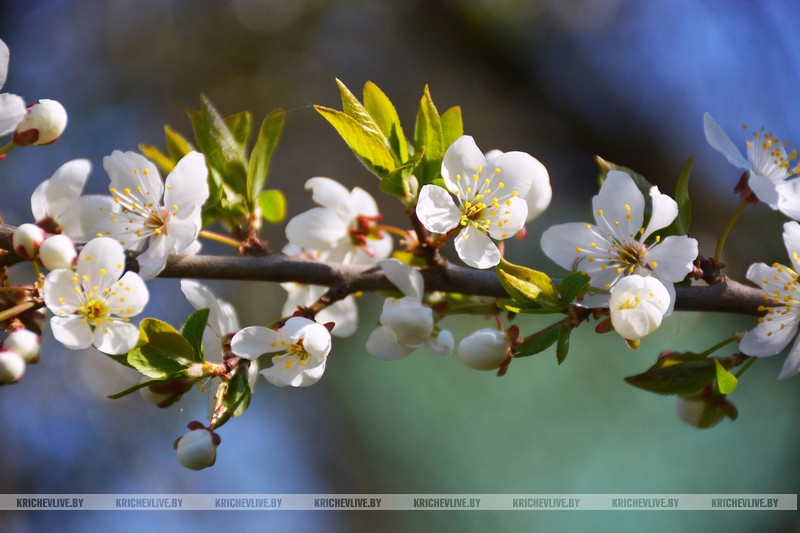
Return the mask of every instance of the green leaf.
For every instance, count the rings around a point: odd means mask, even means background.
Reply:
[[[430,183],[440,176],[442,159],[444,155],[444,137],[441,119],[431,97],[429,89],[426,84],[419,106],[415,126],[414,145],[416,150],[421,150],[424,146],[425,152],[417,174],[421,186]]]
[[[572,330],[572,328],[566,325],[558,329],[558,335],[556,351],[557,361],[559,365],[563,363],[568,354],[569,348],[569,341]]]
[[[275,109],[266,116],[262,123],[256,143],[251,153],[247,171],[247,196],[250,206],[254,207],[258,201],[259,195],[267,179],[271,159],[280,137],[285,119],[285,112],[281,109]]]
[[[598,156],[595,156],[595,160],[599,167],[602,173],[602,180],[604,181],[607,174],[610,170],[615,170],[624,172],[631,176],[638,189],[642,192],[647,200],[649,197],[649,191],[654,185],[642,175],[627,167],[610,162]]]
[[[561,327],[550,327],[528,336],[527,336],[523,342],[513,348],[514,357],[523,357],[533,355],[541,352],[547,349],[559,340]]]
[[[177,374],[163,379],[151,379],[143,381],[124,390],[114,394],[107,396],[107,398],[112,399],[118,399],[128,395],[134,392],[151,384],[171,381],[175,379],[179,379],[185,377],[183,374]]]
[[[395,169],[395,164],[391,154],[382,139],[353,118],[339,111],[321,106],[314,106],[317,111],[334,127],[345,142],[364,165],[379,177],[384,178]]]
[[[154,163],[165,173],[171,172],[175,166],[175,164],[169,156],[165,154],[155,146],[143,144],[139,144],[138,147],[140,151],[143,155]]]
[[[462,116],[461,109],[459,106],[454,106],[445,111],[441,116],[441,120],[443,135],[443,147],[445,151],[455,140],[464,135]]]
[[[165,379],[180,373],[193,364],[202,362],[190,343],[177,330],[167,323],[153,318],[145,318],[139,325],[140,334],[139,345],[128,352],[128,363],[142,373],[149,377],[159,379]]]
[[[717,387],[720,393],[726,395],[731,394],[736,388],[739,380],[731,373],[716,359],[714,359],[716,374]]]
[[[566,276],[558,285],[558,293],[563,301],[567,303],[571,303],[583,292],[590,282],[590,277],[586,274],[582,272],[573,272]]]
[[[252,114],[246,111],[243,111],[230,116],[224,119],[225,123],[235,140],[240,146],[243,152],[246,151],[248,142],[252,131]]]
[[[626,377],[625,381],[632,385],[645,390],[659,394],[689,394],[701,390],[714,380],[716,373],[715,364],[713,360],[689,353],[672,355],[669,360],[661,360],[645,372],[634,376]]]
[[[557,290],[551,279],[544,273],[521,266],[512,264],[502,259],[497,270],[500,282],[513,299],[521,302],[532,301],[537,301],[541,299],[553,301],[557,299]]]
[[[367,110],[340,80],[336,79],[336,82],[339,89],[342,103],[342,110],[344,114],[352,118],[358,123],[367,131],[380,139],[384,145],[388,148],[388,142],[385,138],[381,129]]]
[[[269,189],[260,193],[258,197],[258,203],[261,213],[265,220],[274,224],[282,222],[286,216],[286,199],[284,195],[280,190],[274,189]]]
[[[245,149],[228,127],[223,118],[213,105],[205,96],[201,96],[201,110],[188,110],[188,114],[193,126],[196,144],[205,156],[210,168],[217,171],[223,183],[229,186],[235,194],[244,196],[246,192],[247,161],[245,155]]]
[[[406,198],[413,193],[410,186],[409,180],[414,171],[419,164],[423,157],[425,152],[424,148],[411,157],[411,159],[404,164],[396,168],[381,180],[380,189],[384,192],[394,195],[401,198]]]
[[[550,303],[541,301],[537,302],[531,301],[525,302],[521,302],[513,300],[498,301],[497,304],[500,308],[513,313],[524,314],[554,314],[563,313],[566,309],[564,305],[557,303],[550,305]]]
[[[217,418],[215,429],[217,429],[226,423],[230,418],[239,416],[245,412],[249,405],[251,398],[251,392],[248,381],[247,372],[237,371],[227,385],[227,389],[223,401],[223,410]]]
[[[172,161],[176,162],[195,149],[188,140],[169,126],[168,124],[164,127],[167,150]]]
[[[690,157],[684,165],[677,181],[674,199],[678,205],[678,215],[671,227],[672,231],[671,234],[682,235],[687,235],[691,222],[692,215],[691,211],[692,207],[688,188],[689,180],[694,160],[694,157]]]
[[[203,359],[203,336],[210,314],[210,310],[206,308],[196,311],[189,316],[183,328],[182,334],[185,339],[189,342],[198,358],[201,362]]]
[[[364,107],[388,143],[396,163],[401,164],[406,162],[409,158],[407,143],[396,109],[387,96],[373,83],[373,82],[369,81],[364,85],[363,94]]]

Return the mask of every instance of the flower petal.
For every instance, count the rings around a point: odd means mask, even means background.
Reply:
[[[290,386],[295,387],[304,387],[312,385],[319,381],[324,373],[327,361],[323,359],[313,366],[308,364],[302,366],[297,362],[292,363],[291,366],[283,364],[281,360],[275,361],[272,367],[259,371],[271,384],[280,387]],[[298,359],[295,355],[291,359]]]
[[[401,359],[409,355],[416,350],[416,347],[410,347],[399,344],[392,330],[384,326],[380,326],[371,333],[366,343],[366,348],[369,353],[374,356],[387,361]]]
[[[0,136],[13,132],[18,125],[24,118],[26,114],[26,107],[23,99],[19,96],[7,93],[0,94]]]
[[[344,239],[347,235],[348,226],[333,210],[326,208],[313,208],[290,219],[285,229],[287,239],[293,244],[309,249],[325,251],[335,247],[340,240]]]
[[[409,265],[393,258],[380,261],[377,263],[391,283],[395,285],[405,296],[410,297],[420,302],[424,292],[424,282],[420,273],[415,269]]]
[[[609,171],[599,193],[592,200],[595,216],[598,226],[603,233],[610,232],[620,243],[625,244],[634,241],[642,226],[645,202],[643,195],[632,179],[627,173],[619,171]]]
[[[798,337],[786,358],[783,366],[779,374],[778,379],[787,379],[800,373],[800,337]]]
[[[716,150],[724,156],[733,165],[738,168],[745,170],[749,170],[753,167],[744,157],[740,151],[729,137],[707,111],[704,115],[704,131],[707,142]]]
[[[313,177],[306,181],[304,189],[312,191],[312,200],[321,206],[333,210],[344,221],[348,221],[354,218],[357,214],[355,209],[358,204],[351,201],[351,193],[344,185],[333,179],[325,177]],[[371,197],[373,206],[375,202]]]
[[[609,250],[612,246],[605,236],[601,234],[596,226],[579,222],[562,224],[550,227],[542,234],[541,247],[545,254],[558,265],[568,270],[588,270],[592,267],[598,267],[608,263]],[[596,260],[591,263],[587,260],[591,257]]]
[[[418,346],[427,340],[430,336],[434,326],[431,308],[421,304],[419,300],[412,297],[406,297],[399,299],[389,298],[385,300],[380,319],[381,324],[391,329],[398,343],[408,346]]]
[[[417,216],[422,224],[430,231],[434,233],[443,234],[458,226],[460,221],[462,212],[456,205],[451,196],[444,188],[429,184],[424,186],[420,192],[416,209]]]
[[[459,256],[466,264],[475,268],[484,269],[497,265],[500,261],[501,256],[497,247],[488,236],[476,228],[471,223],[461,231],[455,239],[455,247]]]
[[[477,169],[486,166],[486,159],[471,136],[464,135],[453,142],[447,149],[443,158],[441,173],[448,190],[462,198],[467,198],[467,188],[473,184],[472,176],[477,173]]]
[[[194,309],[199,310],[206,308],[209,309],[209,313],[208,326],[220,337],[237,330],[224,331],[221,327],[221,310],[218,300],[211,290],[204,285],[196,281],[192,280],[183,279],[180,283],[182,292]]]
[[[793,265],[797,265],[800,264],[800,243],[800,223],[793,221],[784,224],[783,238],[787,252]]]
[[[355,212],[359,215],[367,216],[371,217],[379,215],[379,210],[377,204],[372,196],[365,190],[359,187],[355,187],[350,194],[349,205],[353,206]]]
[[[490,166],[487,162],[487,168],[483,174],[490,179],[490,187],[494,189],[493,185],[498,187],[497,198],[502,202],[504,198],[510,195],[525,198],[531,189],[535,178],[538,185],[546,185],[549,190],[549,177],[545,168],[540,162],[527,153],[516,151],[509,151],[494,157]],[[502,188],[498,185],[502,183]]]
[[[136,344],[139,338],[139,330],[135,325],[118,320],[113,320],[104,323],[102,326],[97,326],[93,333],[93,344],[101,352],[112,355],[124,354],[131,350]]]
[[[480,220],[489,220],[489,225],[487,229],[491,237],[497,240],[503,240],[511,237],[521,230],[525,224],[528,214],[526,201],[518,197],[513,197],[508,199],[496,209],[488,207],[481,211]]]
[[[187,249],[194,244],[199,234],[201,227],[201,211],[199,206],[194,213],[185,218],[174,218],[169,221],[167,227],[167,234],[174,240],[173,251],[176,253],[184,253],[188,254]]]
[[[73,271],[65,269],[57,269],[48,273],[45,279],[43,292],[45,304],[50,311],[55,315],[61,315],[72,314],[77,308],[83,304],[82,295],[75,290],[79,283],[73,281],[75,274]]]
[[[170,253],[174,252],[175,240],[169,235],[162,234],[152,236],[149,240],[146,250],[135,258],[139,266],[139,275],[145,280],[149,280],[154,278],[164,269],[168,257]]]
[[[428,350],[433,354],[442,357],[446,357],[450,355],[454,348],[455,344],[453,334],[448,330],[441,330],[437,336],[426,341],[425,344]]]
[[[747,184],[760,201],[764,202],[773,209],[777,209],[780,199],[776,183],[775,183],[768,177],[751,172]]]
[[[178,211],[182,212],[186,209],[192,211],[197,207],[202,206],[209,196],[208,177],[208,172],[203,154],[196,152],[190,152],[180,160],[169,174],[165,180],[166,189],[164,193],[164,204],[169,209],[176,205],[179,207]]]
[[[785,348],[798,331],[798,321],[795,315],[784,316],[776,313],[774,320],[761,322],[753,329],[747,332],[739,343],[739,348],[744,354],[756,357],[769,356],[777,354]]]
[[[55,316],[51,318],[50,324],[53,335],[60,342],[68,349],[76,350],[89,348],[92,344],[93,335],[90,327],[81,317],[74,315],[68,316]]]
[[[342,338],[351,336],[356,332],[358,325],[358,308],[354,297],[351,295],[344,299],[338,301],[319,312],[315,318],[321,325],[332,321],[335,325],[330,334]]]
[[[796,220],[800,219],[800,179],[794,179],[782,182],[775,186],[778,194],[778,199],[777,206],[780,211],[791,218]]]
[[[49,216],[60,223],[61,215],[79,198],[91,171],[91,162],[87,159],[76,159],[66,163],[57,169],[50,179],[41,183],[33,193],[31,199],[31,209],[35,220],[39,221]]]
[[[320,360],[326,358],[331,349],[331,339],[330,334],[324,326],[311,320],[301,317],[293,317],[287,320],[280,333],[284,338],[295,343],[302,339],[302,344],[305,351],[315,359]]]
[[[111,293],[107,298],[107,303],[111,314],[122,317],[131,317],[139,315],[145,308],[149,300],[149,292],[143,280],[137,273],[129,271],[125,273],[119,281],[115,284]]]
[[[243,329],[236,333],[231,341],[231,351],[236,355],[246,359],[253,360],[266,353],[281,351],[285,350],[285,347],[281,345],[282,336],[274,330],[268,328],[257,326],[251,326]]]
[[[103,157],[103,165],[111,181],[110,189],[116,189],[120,192],[130,189],[131,195],[139,199],[141,204],[160,202],[163,196],[164,186],[157,169],[154,164],[140,154],[131,151],[123,152],[115,149],[110,156]]]
[[[119,280],[123,273],[125,262],[125,256],[122,246],[114,239],[107,237],[100,237],[89,241],[83,248],[78,256],[76,272],[85,291],[99,294],[111,287]]]
[[[8,47],[4,42],[5,41],[0,40],[0,89],[4,86],[7,76],[10,54]]]
[[[646,229],[640,238],[643,243],[652,233],[668,226],[677,218],[678,212],[677,202],[667,195],[661,193],[655,186],[650,189],[650,195],[652,203],[652,213]]]
[[[693,270],[693,263],[698,255],[698,244],[695,239],[685,236],[670,236],[648,249],[645,255],[645,259],[655,276],[663,281],[680,282]]]
[[[78,241],[87,241],[96,237],[98,233],[105,236],[110,229],[109,220],[113,213],[117,211],[117,205],[110,196],[102,195],[86,195],[78,198],[63,211],[57,221],[61,227],[63,233]]]
[[[531,168],[531,172],[533,178],[531,186],[528,192],[525,196],[525,200],[527,204],[528,210],[526,221],[530,221],[538,217],[546,210],[550,203],[552,198],[552,190],[548,173],[544,165],[533,157],[534,163]]]

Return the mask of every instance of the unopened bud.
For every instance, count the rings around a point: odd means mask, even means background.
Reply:
[[[144,399],[160,408],[166,408],[180,400],[184,394],[190,390],[195,381],[182,378],[164,382],[153,383],[138,390]],[[150,378],[143,378],[144,381]]]
[[[191,430],[178,440],[175,444],[178,460],[184,467],[194,470],[200,470],[211,466],[215,463],[216,457],[216,449],[220,442],[219,437],[212,430],[202,427]],[[190,424],[190,427],[197,427],[199,424]]]
[[[6,385],[16,383],[20,381],[25,372],[26,367],[26,363],[23,357],[19,354],[10,350],[4,349],[0,351],[0,385]]]
[[[35,363],[39,360],[41,344],[41,340],[39,335],[27,329],[21,328],[10,333],[2,343],[2,349],[12,351],[20,355],[28,363]]]
[[[485,328],[478,330],[462,340],[458,347],[458,357],[462,363],[471,368],[478,370],[493,370],[498,368],[508,353],[509,346],[504,332],[494,329]]]
[[[72,239],[65,235],[52,235],[44,240],[39,249],[38,261],[48,270],[63,269],[70,269],[77,259],[77,253]]]
[[[25,223],[16,228],[12,234],[11,239],[12,246],[16,254],[26,260],[35,260],[38,254],[39,248],[46,237],[45,233],[41,228],[34,224],[29,223]]]
[[[721,422],[724,417],[724,411],[721,402],[712,400],[701,395],[693,395],[689,396],[677,396],[676,408],[678,415],[683,421],[692,426],[697,428],[704,429],[713,427]]]
[[[67,113],[63,106],[55,100],[43,99],[29,107],[25,117],[16,128],[12,141],[18,146],[39,145],[44,145],[56,142],[67,126]]]

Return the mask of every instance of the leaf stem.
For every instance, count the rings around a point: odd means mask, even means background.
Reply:
[[[737,379],[741,377],[741,375],[751,367],[755,362],[758,358],[754,357],[749,357],[748,359],[735,374],[734,374]]]
[[[720,260],[723,249],[728,236],[736,222],[746,208],[748,203],[747,201],[743,201],[733,213],[727,222],[717,244],[714,257],[716,260]]]
[[[703,352],[698,355],[703,357],[707,357],[721,348],[735,341],[737,336],[732,336],[716,344],[710,348]]]
[[[242,243],[230,237],[214,232],[207,230],[200,230],[199,236],[203,237],[210,240],[222,243],[227,245],[232,246],[238,249]]]
[[[17,146],[12,140],[5,145],[1,147],[0,148],[0,155],[3,155],[7,153],[12,149]]]

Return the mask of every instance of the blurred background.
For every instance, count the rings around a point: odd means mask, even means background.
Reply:
[[[483,149],[524,150],[541,160],[549,170],[555,197],[549,211],[528,226],[530,238],[509,243],[510,259],[561,274],[541,253],[537,235],[554,223],[591,219],[589,201],[598,189],[594,154],[637,170],[670,194],[685,159],[696,155],[691,187],[695,216],[692,231],[707,256],[738,199],[731,191],[741,174],[703,140],[702,115],[708,110],[742,148],[741,125],[765,126],[783,139],[798,140],[800,67],[795,27],[800,5],[792,1],[586,0],[337,0],[173,0],[157,2],[24,0],[0,3],[0,35],[12,52],[6,90],[31,101],[54,97],[67,107],[70,125],[60,141],[51,147],[15,150],[0,166],[0,214],[12,225],[30,221],[29,198],[35,187],[68,159],[87,156],[95,166],[86,191],[100,194],[109,186],[101,160],[114,149],[135,150],[139,142],[161,145],[165,122],[191,136],[185,109],[198,106],[201,91],[226,115],[249,109],[258,121],[274,106],[288,109],[285,133],[273,162],[269,185],[287,192],[290,217],[312,206],[303,184],[310,176],[328,176],[374,193],[391,223],[404,224],[401,208],[379,194],[377,183],[310,105],[339,106],[335,77],[356,92],[370,79],[390,96],[410,132],[424,84],[429,84],[439,111],[460,104],[466,129]],[[115,402],[105,398],[139,378],[95,352],[67,352],[46,335],[40,364],[29,367],[23,383],[0,390],[0,492],[20,493],[798,493],[798,379],[776,382],[783,355],[758,362],[730,398],[740,409],[740,419],[701,432],[676,417],[674,397],[658,397],[627,385],[622,378],[650,367],[660,349],[703,350],[731,333],[753,327],[752,318],[678,313],[633,352],[615,334],[599,338],[587,326],[575,332],[568,361],[558,367],[552,352],[515,362],[505,378],[464,368],[455,358],[437,359],[423,350],[392,364],[372,358],[362,348],[383,300],[371,294],[361,299],[362,324],[354,338],[337,341],[324,378],[308,390],[277,389],[261,380],[248,413],[223,427],[216,467],[199,472],[182,469],[170,448],[190,420],[205,419],[206,399],[196,393],[168,411],[155,409],[136,395]],[[65,530],[176,531],[233,527],[236,531],[485,530],[700,531],[800,531],[796,516],[789,513],[426,512],[118,513],[5,512],[2,530],[18,532]],[[746,211],[725,248],[729,274],[742,280],[750,262],[786,261],[780,235],[784,217],[763,205]],[[216,293],[234,302],[244,326],[277,320],[285,293],[273,283],[213,283]],[[155,280],[147,314],[179,324],[191,311],[175,280]],[[479,318],[460,318],[447,323],[458,339],[484,324]],[[276,249],[286,243],[282,226],[266,226],[264,234]],[[523,334],[548,324],[544,319],[520,319]],[[209,244],[208,253],[228,253]]]

